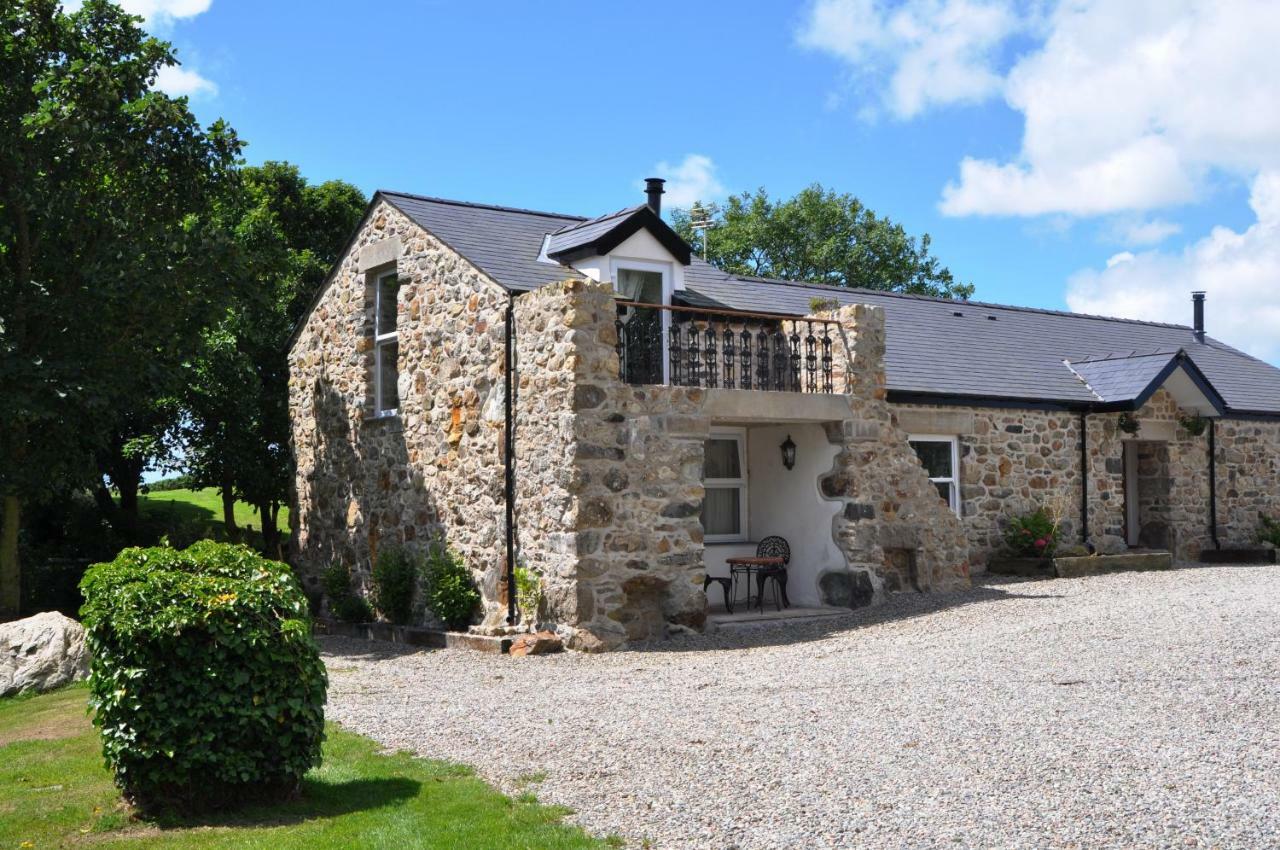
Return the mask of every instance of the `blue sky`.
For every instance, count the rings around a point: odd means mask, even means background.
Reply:
[[[228,0],[127,0],[179,53],[184,72],[161,81],[171,92],[188,93],[201,120],[225,117],[249,143],[248,160],[288,159],[314,181],[341,177],[370,192],[378,187],[579,214],[599,214],[637,201],[645,175],[672,177],[673,197],[713,197],[762,186],[782,197],[812,182],[856,194],[870,207],[933,239],[935,253],[984,300],[1187,322],[1191,288],[1209,289],[1210,334],[1280,363],[1280,213],[1280,69],[1273,46],[1280,37],[1276,4],[1052,2],[1048,0],[806,0],[799,2],[494,3],[414,2],[368,4]]]

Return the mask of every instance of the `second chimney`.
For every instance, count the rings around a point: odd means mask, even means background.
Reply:
[[[1204,306],[1206,293],[1202,291],[1192,291],[1193,311],[1193,328],[1196,341],[1203,344],[1205,340]]]
[[[661,195],[664,194],[664,189],[665,179],[651,177],[645,179],[645,191],[647,198],[647,204],[654,213],[661,216]]]

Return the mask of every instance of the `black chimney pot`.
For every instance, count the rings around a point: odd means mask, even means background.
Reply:
[[[647,198],[647,203],[650,209],[657,215],[661,215],[661,195],[664,194],[664,189],[665,179],[651,177],[645,179],[645,190]]]
[[[1205,292],[1201,291],[1195,291],[1192,293],[1193,307],[1193,323],[1194,335],[1197,342],[1204,343],[1205,339],[1204,308],[1205,296]]]

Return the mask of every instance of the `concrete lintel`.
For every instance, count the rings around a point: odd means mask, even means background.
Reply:
[[[1123,432],[1119,435],[1123,441],[1160,441],[1171,442],[1176,439],[1176,423],[1169,421],[1153,421],[1140,419],[1140,427],[1138,432],[1131,435]]]
[[[806,393],[747,390],[707,389],[703,413],[714,419],[739,422],[823,422],[849,419],[851,413],[850,397],[840,394],[810,394]]]
[[[358,262],[358,272],[363,273],[375,268],[394,263],[402,253],[402,245],[399,237],[395,236],[365,246],[360,252]]]
[[[894,408],[900,427],[909,434],[970,435],[974,430],[974,414],[969,411],[947,410],[911,409]]]

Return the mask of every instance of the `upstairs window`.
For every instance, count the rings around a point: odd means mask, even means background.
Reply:
[[[939,495],[956,514],[960,516],[959,485],[958,440],[955,436],[935,435],[911,435],[908,439],[928,474]]]
[[[713,430],[705,444],[703,481],[705,493],[701,517],[705,542],[727,542],[747,540],[747,477],[745,451],[745,430],[733,429]]]
[[[391,271],[377,275],[374,290],[374,411],[376,416],[390,416],[396,413],[399,407],[398,388],[398,337],[397,333],[398,279],[396,272]]]

